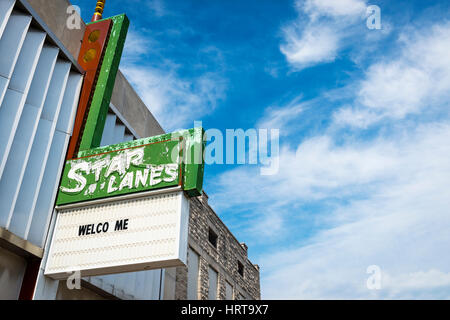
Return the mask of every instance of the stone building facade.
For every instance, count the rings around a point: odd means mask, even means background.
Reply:
[[[239,242],[209,205],[207,193],[203,193],[201,197],[191,198],[190,206],[188,266],[166,269],[165,290],[165,299],[175,299],[179,300],[192,299],[206,300],[210,299],[227,300],[260,300],[260,277],[259,266],[252,264],[248,257],[246,244]],[[192,260],[199,260],[194,264]],[[212,274],[215,279],[210,279]],[[216,281],[215,285],[210,281]]]

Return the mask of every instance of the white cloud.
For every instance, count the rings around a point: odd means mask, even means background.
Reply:
[[[149,35],[130,30],[127,39],[127,45],[122,60],[121,69],[149,109],[154,115],[163,128],[170,131],[176,129],[192,126],[194,120],[198,120],[206,114],[212,113],[217,106],[217,102],[225,97],[226,82],[218,74],[211,72],[206,72],[198,76],[187,78],[180,77],[177,72],[178,66],[174,61],[164,59],[157,64],[148,61],[148,54],[159,50],[159,43]]]
[[[299,14],[299,18],[283,29],[284,38],[284,42],[280,47],[281,52],[285,55],[287,60],[296,71],[321,63],[331,62],[335,60],[341,48],[346,46],[349,36],[353,35],[359,30],[355,26],[357,23],[364,24],[364,17],[366,6],[365,0],[344,0],[340,1],[328,0],[310,0],[306,1],[296,1],[296,7]],[[306,15],[306,21],[303,15]]]
[[[312,28],[307,28],[299,36],[298,27],[294,26],[290,26],[284,30],[286,44],[281,46],[280,50],[286,57],[289,63],[300,69],[319,63],[334,61],[337,55],[339,36],[338,38],[331,28],[320,26]]]
[[[392,59],[387,58],[373,65],[367,70],[365,78],[360,84],[360,88],[357,97],[355,107],[351,108],[343,108],[336,113],[335,118],[339,124],[348,124],[363,128],[385,119],[401,119],[411,114],[418,114],[425,108],[429,108],[449,101],[450,95],[450,59],[448,53],[450,49],[450,23],[442,25],[437,25],[428,30],[420,32],[410,32],[406,35],[401,35],[402,43]]]
[[[320,16],[331,16],[340,18],[344,17],[354,17],[361,16],[365,13],[366,7],[365,1],[359,0],[338,0],[340,1],[332,0],[309,0],[305,1],[297,1],[297,7],[304,10],[308,14],[315,19]]]
[[[450,179],[450,144],[450,124],[442,124],[432,124],[420,127],[408,134],[355,144],[351,141],[338,146],[328,137],[317,137],[304,141],[297,150],[284,149],[280,163],[280,173],[276,176],[264,177],[253,174],[248,170],[238,169],[222,175],[217,183],[224,189],[210,198],[223,208],[233,204],[242,207],[253,206],[256,213],[249,231],[261,242],[268,241],[260,235],[281,234],[286,232],[284,225],[289,225],[293,228],[291,220],[305,213],[295,209],[294,204],[299,203],[345,200],[330,212],[316,216],[311,212],[307,220],[321,219],[323,224],[330,226],[309,240],[309,244],[298,248],[287,248],[276,253],[269,252],[258,258],[263,271],[262,290],[264,298],[407,298],[411,293],[406,285],[398,286],[396,281],[385,282],[381,291],[373,291],[366,289],[366,268],[370,265],[379,265],[384,273],[407,280],[405,274],[435,269],[441,272],[450,272],[450,259],[446,253],[450,238],[447,230],[450,226],[448,211],[450,204],[450,191],[447,186]],[[266,212],[277,211],[275,229],[268,223]],[[431,282],[424,297],[434,297],[436,285]],[[450,288],[445,292],[441,292],[438,297],[450,297]]]
[[[267,108],[264,116],[256,125],[257,128],[268,129],[282,129],[280,132],[281,135],[288,135],[295,124],[296,123],[292,123],[304,110],[310,103],[300,102],[301,97],[298,97],[288,104],[288,105],[280,107],[279,106],[275,106]]]
[[[172,130],[185,127],[193,124],[193,121],[199,119],[206,114],[213,112],[216,107],[218,100],[224,98],[225,85],[223,80],[215,74],[207,73],[193,79],[182,79],[178,77],[174,71],[157,69],[151,67],[125,66],[121,68],[127,78],[133,85],[146,105],[166,130]]]
[[[150,10],[155,16],[160,17],[167,15],[169,13],[163,0],[152,0],[147,2],[147,5]]]
[[[156,42],[151,38],[147,36],[144,36],[140,33],[134,29],[130,29],[127,34],[122,61],[126,63],[135,62],[144,55],[150,50],[155,50]]]
[[[278,174],[271,176],[259,176],[257,168],[241,167],[224,173],[216,179],[216,192],[210,195],[210,202],[221,210],[235,211],[240,208],[252,207],[254,212],[246,232],[250,245],[277,246],[276,251],[264,251],[258,258],[262,273],[262,290],[264,298],[317,298],[321,299],[364,298],[406,299],[413,298],[450,298],[450,257],[447,253],[450,242],[450,190],[447,185],[450,180],[450,122],[448,110],[449,86],[449,67],[447,51],[448,25],[442,24],[422,33],[412,32],[405,38],[402,48],[394,58],[373,64],[358,85],[349,86],[347,90],[353,89],[353,105],[342,108],[334,117],[334,123],[321,134],[304,138],[296,147],[282,146],[280,154],[280,169]],[[289,125],[306,106],[296,100],[283,108],[269,108],[265,117],[259,123]],[[346,131],[350,126],[365,127],[389,117],[395,122],[395,127],[385,131],[381,125],[374,138],[364,138],[365,131]],[[369,265],[378,265],[382,271],[382,290],[369,290],[365,284],[369,276],[366,272]],[[313,236],[307,235],[303,240],[299,231],[295,238],[301,240],[301,244],[285,245],[283,237],[295,231],[297,222],[299,230],[312,227]],[[419,116],[413,121],[403,121],[404,117],[414,112]],[[275,242],[274,234],[280,235],[282,242]],[[313,209],[302,210],[302,205],[311,205]],[[335,131],[336,122],[342,127]],[[437,112],[441,117],[430,117]],[[269,217],[275,212],[272,222]]]

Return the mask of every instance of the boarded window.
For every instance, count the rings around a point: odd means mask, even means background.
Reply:
[[[232,300],[233,298],[233,288],[229,282],[227,280],[226,283],[226,300]]]
[[[198,298],[198,285],[199,263],[199,255],[195,253],[192,249],[189,248],[188,253],[188,273],[187,294],[187,298],[190,300],[197,300]]]
[[[218,275],[216,271],[210,267],[208,272],[209,276],[209,284],[208,299],[211,300],[216,300],[217,298],[218,277]]]

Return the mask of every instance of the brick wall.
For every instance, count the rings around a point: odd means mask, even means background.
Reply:
[[[208,299],[209,281],[208,271],[210,266],[218,273],[218,285],[217,298],[221,300],[226,299],[226,281],[233,287],[233,299],[240,299],[238,298],[260,300],[260,278],[259,267],[251,263],[247,256],[247,248],[245,244],[240,244],[208,204],[208,198],[206,194],[202,196],[190,199],[189,247],[199,255],[199,264],[198,295],[199,299]],[[178,267],[176,272],[175,299],[187,299],[187,267]],[[217,249],[209,242],[208,237],[210,227],[217,235]],[[244,265],[244,274],[242,277],[238,271],[238,260]]]

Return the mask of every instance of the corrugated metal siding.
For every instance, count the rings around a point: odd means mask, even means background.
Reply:
[[[117,113],[116,109],[111,105],[106,120],[101,142],[101,146],[105,146],[118,143],[131,141],[137,139],[136,135],[132,133],[135,131],[127,124],[122,121],[123,117]]]
[[[38,23],[32,23],[33,17],[14,7],[16,1],[8,0],[0,0],[0,226],[43,248],[51,215],[68,142],[70,137],[82,82],[82,76],[79,72],[71,70],[72,64],[61,56],[60,49],[49,42],[45,31],[37,27]]]

